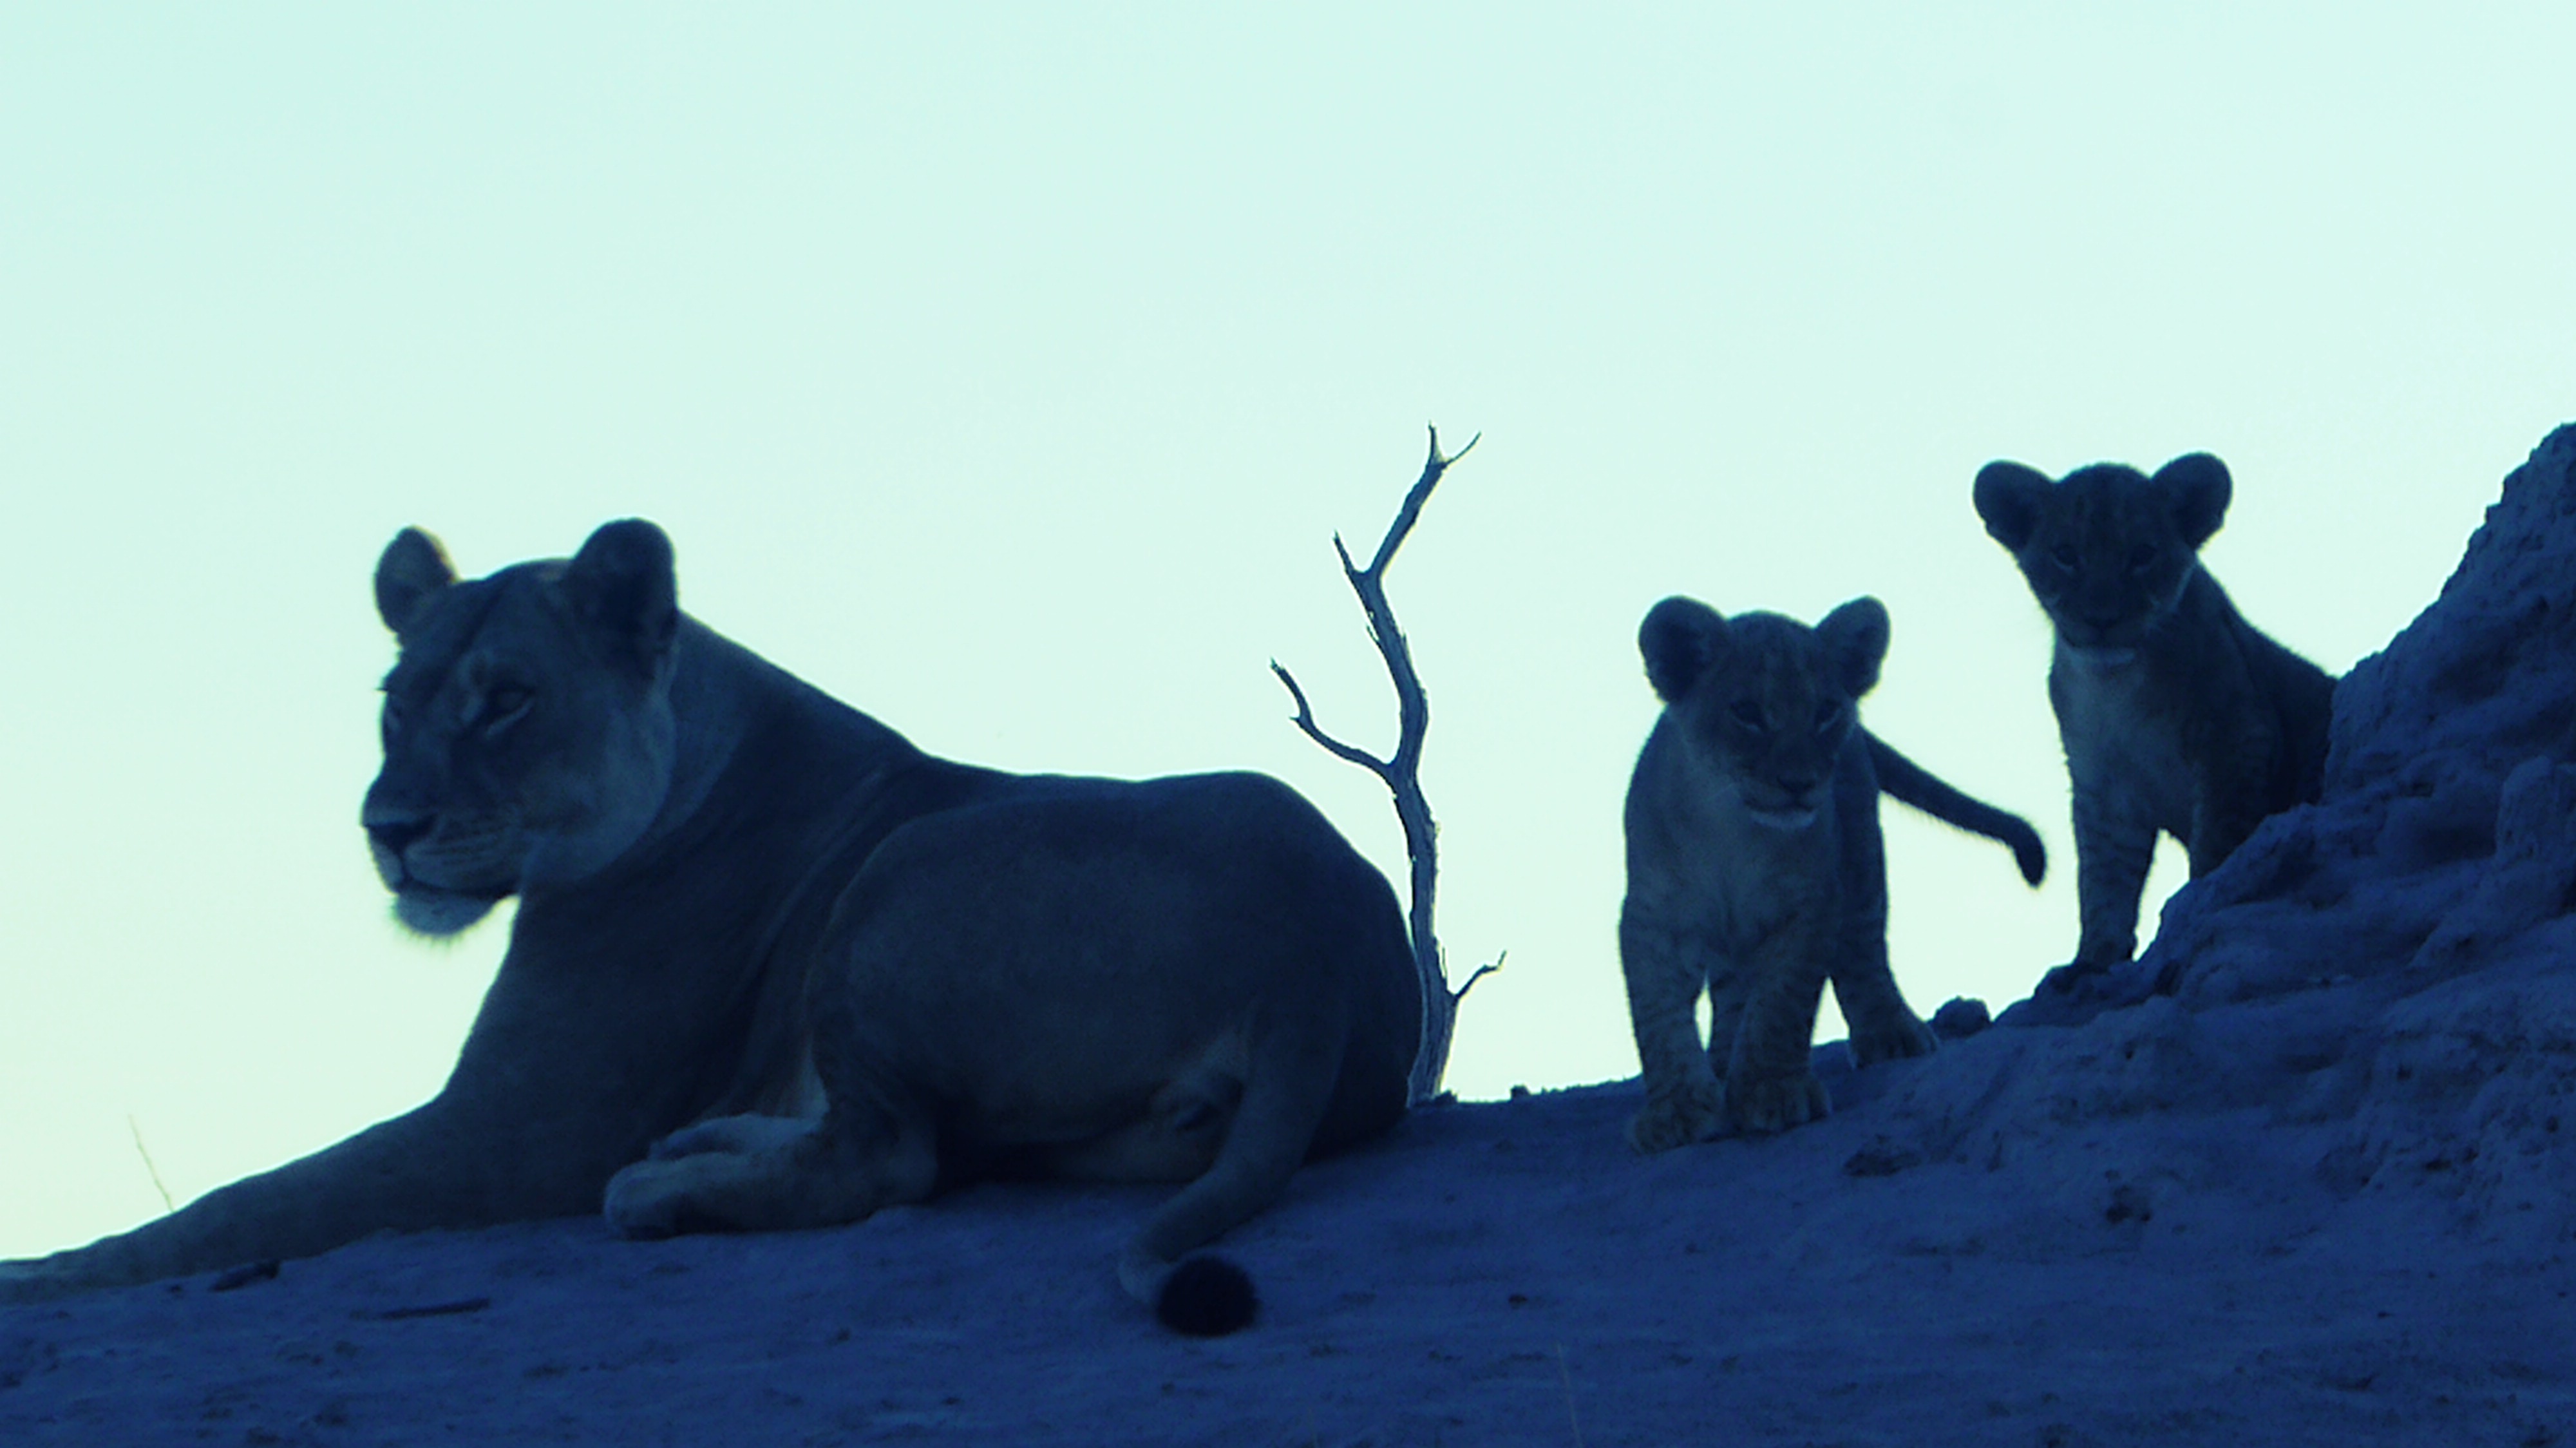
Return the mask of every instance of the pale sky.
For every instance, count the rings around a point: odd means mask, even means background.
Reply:
[[[1441,933],[1458,969],[1510,952],[1465,1004],[1449,1080],[1469,1097],[1633,1074],[1615,946],[1621,792],[1655,708],[1633,649],[1637,619],[1666,593],[1808,618],[1873,592],[1895,623],[1869,726],[1958,786],[2032,818],[2053,851],[2049,886],[2026,891],[2003,850],[1887,805],[1896,975],[1920,1011],[1967,993],[2001,1007],[2072,950],[2076,923],[2064,772],[2045,698],[2046,626],[1968,503],[1975,469],[2003,455],[2049,470],[2214,450],[2234,469],[2238,502],[2205,558],[2257,625],[2340,672],[2431,601],[2505,472],[2576,407],[2576,189],[2567,185],[2576,12],[2560,6],[1532,6],[996,7],[12,7],[0,29],[0,923],[0,1255],[72,1245],[162,1210],[135,1134],[177,1200],[319,1147],[435,1091],[506,943],[506,912],[449,947],[398,930],[355,826],[390,644],[369,604],[372,560],[400,526],[427,526],[469,573],[572,550],[599,521],[642,514],[671,531],[691,613],[942,754],[1001,767],[1130,775],[1244,765],[1288,778],[1400,880],[1402,839],[1381,787],[1300,737],[1267,660],[1295,669],[1328,730],[1380,750],[1393,739],[1392,697],[1329,547],[1336,529],[1365,557],[1420,465],[1425,422],[1482,445],[1444,483],[1389,578],[1434,705],[1424,782],[1443,828]]]

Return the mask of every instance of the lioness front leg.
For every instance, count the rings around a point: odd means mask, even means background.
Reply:
[[[1721,1131],[1726,1121],[1726,1098],[1698,1036],[1694,1010],[1711,973],[1702,948],[1671,931],[1648,924],[1633,912],[1623,912],[1620,933],[1622,964],[1647,1100],[1629,1124],[1628,1137],[1636,1151],[1650,1154],[1703,1140]]]
[[[619,1171],[608,1184],[602,1209],[613,1228],[628,1237],[653,1238],[710,1230],[766,1231],[834,1225],[860,1220],[883,1207],[925,1200],[937,1182],[937,1160],[927,1125],[880,1120],[854,1131],[845,1113],[836,1111],[819,1120],[755,1115],[717,1118],[683,1130],[655,1145],[653,1156]]]

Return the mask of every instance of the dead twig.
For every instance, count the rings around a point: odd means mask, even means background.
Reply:
[[[133,1113],[129,1113],[128,1118],[130,1130],[139,1155],[146,1167],[149,1178],[165,1204],[165,1214],[175,1212],[175,1202],[159,1175],[140,1134],[139,1123]]]
[[[1423,1028],[1410,1083],[1410,1095],[1417,1104],[1438,1095],[1453,1035],[1457,1005],[1476,980],[1501,967],[1502,958],[1479,968],[1454,991],[1448,987],[1444,956],[1434,932],[1437,827],[1419,784],[1418,767],[1429,720],[1427,696],[1384,590],[1384,574],[1447,468],[1473,449],[1481,433],[1454,454],[1443,456],[1433,426],[1424,470],[1407,494],[1368,567],[1358,567],[1337,531],[1332,540],[1346,577],[1361,603],[1372,639],[1386,663],[1398,697],[1399,731],[1396,749],[1384,759],[1328,735],[1316,721],[1306,695],[1289,670],[1273,659],[1271,666],[1296,703],[1295,725],[1334,756],[1372,771],[1390,789],[1404,832],[1411,871],[1410,939],[1425,1001]]]

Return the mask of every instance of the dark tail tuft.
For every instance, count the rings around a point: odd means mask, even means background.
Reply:
[[[1255,1317],[1259,1302],[1251,1280],[1241,1267],[1218,1256],[1200,1255],[1182,1260],[1166,1279],[1155,1306],[1156,1317],[1166,1326],[1185,1335],[1207,1337],[1226,1335],[1247,1326]]]
[[[2037,888],[2043,881],[2046,869],[2046,856],[2044,846],[2034,830],[2025,823],[2016,819],[2011,822],[2017,826],[2005,839],[2027,884]]]

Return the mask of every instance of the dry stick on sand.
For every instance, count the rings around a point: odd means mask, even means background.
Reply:
[[[156,1167],[145,1146],[136,1117],[129,1112],[129,1126],[134,1142],[152,1183],[165,1203],[165,1214],[175,1212],[175,1202],[160,1178]]]
[[[1391,791],[1404,832],[1411,869],[1410,939],[1424,998],[1422,1033],[1409,1084],[1410,1099],[1418,1105],[1438,1095],[1454,1032],[1457,1005],[1477,980],[1502,966],[1503,957],[1479,968],[1453,992],[1448,988],[1444,957],[1433,930],[1437,830],[1418,780],[1418,766],[1428,722],[1427,696],[1412,663],[1409,648],[1384,594],[1383,575],[1447,467],[1471,451],[1481,433],[1453,455],[1442,456],[1433,426],[1426,463],[1366,570],[1357,567],[1337,531],[1332,540],[1347,578],[1361,602],[1373,640],[1385,659],[1399,699],[1399,742],[1391,757],[1382,759],[1326,735],[1315,722],[1307,698],[1291,673],[1274,659],[1271,666],[1297,704],[1296,725],[1326,751],[1375,773]]]

